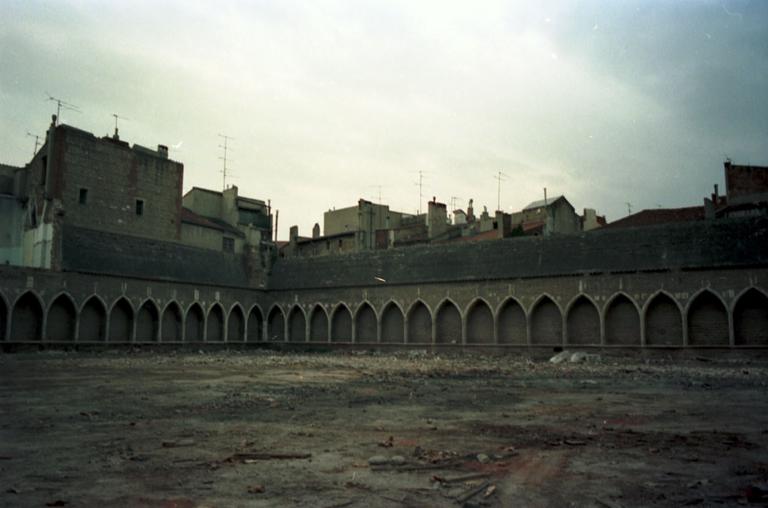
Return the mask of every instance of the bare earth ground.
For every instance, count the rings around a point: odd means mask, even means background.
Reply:
[[[458,506],[596,506],[767,505],[768,455],[768,365],[765,361],[605,357],[599,363],[554,365],[521,357],[450,357],[421,354],[292,354],[261,351],[184,354],[121,351],[98,353],[43,352],[0,355],[0,506],[146,506],[150,507],[237,506],[375,507]]]

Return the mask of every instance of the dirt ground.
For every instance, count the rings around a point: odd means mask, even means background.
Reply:
[[[182,507],[277,506],[328,507],[584,506],[768,505],[768,365],[765,361],[613,357],[582,364],[554,364],[518,356],[436,356],[416,352],[396,354],[295,354],[264,351],[203,353],[113,351],[100,353],[34,352],[0,355],[0,506],[100,506]]]

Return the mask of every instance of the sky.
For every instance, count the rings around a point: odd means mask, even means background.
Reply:
[[[78,112],[62,110],[61,122],[101,135],[112,134],[117,113],[121,139],[145,146],[170,145],[170,157],[185,164],[184,187],[223,188],[221,134],[228,135],[228,184],[238,185],[240,195],[269,201],[279,212],[279,239],[287,239],[289,226],[296,224],[305,236],[328,209],[354,206],[360,198],[386,203],[394,210],[415,213],[433,198],[461,209],[473,197],[476,211],[497,209],[501,171],[500,207],[509,213],[547,195],[565,195],[578,211],[592,207],[612,221],[640,209],[699,205],[718,183],[723,190],[723,161],[727,157],[740,164],[768,165],[768,0],[437,1],[420,0],[86,1],[0,0],[0,162],[21,166],[31,158],[35,141],[29,134],[43,135],[56,108],[49,95],[78,106]]]

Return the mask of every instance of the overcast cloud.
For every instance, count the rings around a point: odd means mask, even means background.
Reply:
[[[544,186],[550,195],[565,194],[577,210],[590,206],[614,221],[632,209],[697,205],[722,178],[722,161],[727,155],[737,163],[768,164],[768,2],[743,0],[675,1],[446,2],[346,0],[219,2],[40,2],[0,0],[0,162],[21,165],[30,158],[34,142],[25,132],[43,134],[56,107],[46,100],[46,92],[76,104],[83,113],[62,112],[63,122],[103,135],[113,131],[113,112],[128,118],[119,125],[122,139],[147,146],[171,145],[171,156],[185,164],[185,191],[194,186],[221,189],[220,132],[233,136],[230,167],[240,194],[271,201],[280,212],[280,239],[294,223],[306,235],[327,208],[353,206],[359,198],[381,199],[395,209],[413,213],[419,205],[418,170],[424,171],[424,202],[432,197],[464,208],[471,197],[478,208],[496,209],[496,173],[503,170],[502,208],[511,212],[542,196]]]

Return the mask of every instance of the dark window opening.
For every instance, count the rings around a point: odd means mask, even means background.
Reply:
[[[41,160],[42,160],[42,165],[41,174],[40,185],[42,186],[46,184],[47,176],[47,156],[43,156]]]
[[[234,239],[225,237],[222,240],[222,249],[224,252],[228,252],[233,253],[234,251],[234,246],[235,242]]]
[[[80,188],[79,191],[79,204],[83,205],[87,204],[88,196],[88,189],[84,188]]]
[[[144,211],[144,200],[138,199],[137,198],[135,208],[135,212],[137,216],[142,216]]]

